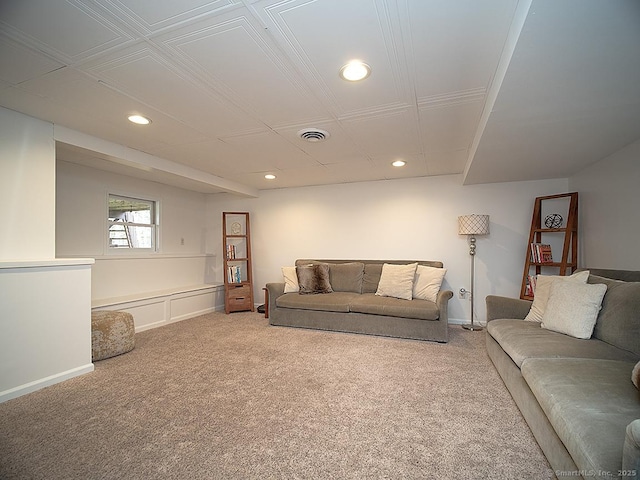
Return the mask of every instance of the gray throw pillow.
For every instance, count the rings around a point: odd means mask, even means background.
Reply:
[[[334,292],[345,292],[362,293],[362,288],[364,268],[364,264],[359,262],[348,262],[350,263],[334,264],[329,264],[330,284]]]
[[[315,264],[313,265],[296,267],[296,273],[298,278],[299,290],[299,294],[318,294],[331,293],[333,292],[329,278],[329,264]]]
[[[383,264],[365,264],[363,278],[362,293],[376,293],[379,283],[381,276]]]
[[[603,300],[601,309],[595,327],[593,335],[594,337],[617,347],[640,355],[640,316],[640,282],[624,282],[590,274],[588,282],[593,284],[600,283],[607,285],[607,292]]]

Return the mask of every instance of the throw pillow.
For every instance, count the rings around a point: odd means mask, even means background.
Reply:
[[[598,283],[607,284],[607,291],[594,330],[593,336],[598,339],[622,349],[630,351],[640,357],[640,309],[640,282],[626,281],[620,281],[592,274],[589,277],[588,283],[594,284]]]
[[[529,321],[541,322],[544,315],[552,283],[556,281],[566,281],[582,283],[582,284],[586,283],[589,276],[589,271],[581,271],[568,276],[559,276],[537,275],[535,294],[531,308],[524,320]]]
[[[435,303],[441,287],[442,282],[447,270],[446,269],[420,265],[417,265],[413,288],[413,298],[428,300]]]
[[[317,294],[332,293],[332,288],[329,279],[329,264],[313,264],[315,265],[301,266],[297,266],[296,270],[298,281],[300,294]]]
[[[402,265],[389,264],[385,263],[383,266],[380,280],[375,295],[382,296],[386,296],[409,300],[413,299],[413,283],[417,266],[417,263]]]
[[[632,381],[636,388],[640,389],[640,362],[638,362],[634,367],[632,373]]]
[[[555,282],[551,286],[550,294],[542,322],[540,327],[582,339],[590,339],[608,286],[602,284],[584,284],[576,282]]]
[[[350,263],[333,264],[329,264],[330,283],[334,292],[345,292],[362,293],[362,285],[364,269],[364,264],[360,262],[348,262]]]
[[[296,267],[282,267],[282,271],[285,285],[284,289],[284,293],[289,293],[298,292],[299,290],[298,277],[297,279]]]
[[[362,293],[375,293],[378,287],[382,271],[383,264],[365,264],[364,269],[362,289]]]

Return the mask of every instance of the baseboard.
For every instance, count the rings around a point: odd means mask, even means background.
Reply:
[[[465,325],[470,323],[470,319],[461,319],[449,318],[448,320],[448,324],[451,325]],[[486,322],[482,322],[475,319],[474,324],[480,325],[478,326],[486,327]]]
[[[143,325],[137,326],[136,324],[135,329],[135,333],[139,333],[148,330],[166,325],[167,325],[167,321],[163,320],[156,322],[151,323],[147,323]],[[124,311],[126,310],[121,310]]]
[[[47,377],[0,392],[0,403],[2,403],[15,398],[64,381],[93,371],[95,366],[91,363],[86,365],[79,367]]]
[[[216,307],[212,307],[205,309],[194,311],[188,313],[173,317],[167,320],[166,324],[178,322],[184,320],[198,316],[214,312],[219,309]],[[221,308],[224,309],[224,306]]]

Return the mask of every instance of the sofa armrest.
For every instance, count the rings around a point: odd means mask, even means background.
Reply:
[[[622,470],[624,471],[627,478],[640,478],[640,419],[636,419],[627,426],[626,431],[626,436],[623,449],[623,453]]]
[[[284,294],[285,283],[266,283],[266,287],[268,295],[268,300],[271,311],[276,308],[275,302],[278,297]]]
[[[436,304],[438,308],[439,312],[439,317],[440,321],[448,324],[448,305],[449,301],[453,296],[453,292],[449,290],[440,290],[437,296],[436,300]]]
[[[490,295],[486,297],[486,305],[487,321],[504,318],[515,319],[524,319],[530,310],[532,302],[531,301],[501,296]]]

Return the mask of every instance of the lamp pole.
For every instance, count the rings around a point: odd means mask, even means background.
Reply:
[[[471,235],[469,238],[469,253],[471,261],[471,267],[470,290],[471,312],[471,323],[463,325],[463,328],[473,331],[479,331],[483,329],[483,327],[474,324],[474,304],[475,300],[474,295],[475,292],[474,287],[474,280],[475,274],[474,270],[475,263],[476,241],[475,236]]]

